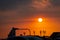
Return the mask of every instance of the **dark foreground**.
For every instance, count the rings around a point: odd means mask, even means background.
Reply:
[[[24,35],[17,36],[15,35],[15,31],[18,30],[28,30],[30,33],[30,30],[28,29],[24,29],[12,28],[11,32],[9,33],[8,38],[4,39],[0,39],[3,40],[60,40],[60,32],[53,32],[51,36],[41,36],[33,35],[23,36]],[[25,35],[25,33],[23,34]]]
[[[54,32],[50,37],[48,36],[42,36],[44,37],[36,36],[19,36],[9,37],[6,39],[1,39],[4,40],[60,40],[60,32]]]

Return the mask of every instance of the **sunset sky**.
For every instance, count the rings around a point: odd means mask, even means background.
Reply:
[[[60,32],[60,0],[0,0],[0,38],[6,38],[7,37],[9,33],[12,28],[12,27],[21,28],[27,28],[31,30],[31,34],[33,35],[33,31],[35,31],[37,36],[38,34],[39,36],[39,31],[44,29],[46,31],[46,35],[48,35],[48,36],[52,34],[52,32]],[[39,21],[38,23],[38,18],[42,18],[44,20],[40,23]],[[19,33],[22,32],[21,30]],[[18,31],[17,30],[17,32],[18,32]],[[28,34],[28,33],[27,32],[27,34]],[[17,33],[17,35],[18,35],[18,34]]]

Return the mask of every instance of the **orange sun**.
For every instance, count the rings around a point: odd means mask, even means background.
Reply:
[[[42,18],[38,18],[38,22],[42,22],[44,20]]]

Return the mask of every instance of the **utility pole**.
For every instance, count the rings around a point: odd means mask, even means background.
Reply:
[[[47,31],[43,30],[43,36],[45,36],[46,32]]]
[[[42,31],[40,29],[40,36],[42,36]]]
[[[35,31],[33,31],[34,37],[35,35]]]
[[[25,31],[24,33],[23,31],[24,37],[26,35]]]

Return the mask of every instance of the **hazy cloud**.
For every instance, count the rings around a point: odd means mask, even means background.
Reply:
[[[33,3],[33,5],[32,6],[37,9],[41,9],[40,10],[48,8],[52,6],[52,5],[49,0],[34,0]]]
[[[60,0],[50,0],[50,1],[53,5],[54,6],[60,6]]]
[[[10,20],[23,18],[27,18],[34,17],[38,15],[41,15],[39,16],[43,15],[44,16],[45,15],[47,17],[60,17],[60,9],[59,4],[60,4],[59,0],[0,0],[0,10],[7,10],[5,11],[0,11],[0,17],[1,21],[0,19],[1,22],[5,20]],[[54,5],[57,6],[58,3],[58,7],[54,8],[56,7],[53,7]],[[55,5],[55,4],[56,4],[57,5]],[[12,11],[12,9],[13,9],[13,10]]]

